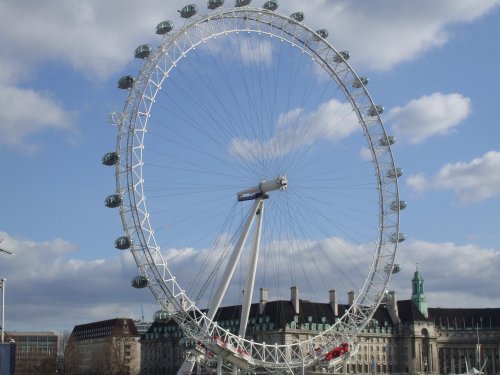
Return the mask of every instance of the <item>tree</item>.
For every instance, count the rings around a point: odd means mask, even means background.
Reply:
[[[92,358],[93,370],[96,374],[109,375],[138,375],[139,373],[138,342],[132,338],[128,337],[107,337],[98,350],[94,351]]]

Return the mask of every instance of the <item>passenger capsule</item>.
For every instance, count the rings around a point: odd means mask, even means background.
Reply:
[[[235,0],[235,7],[241,7],[249,5],[251,2],[251,0]]]
[[[388,170],[386,176],[393,179],[399,178],[403,174],[403,170],[400,168],[396,168]]]
[[[406,239],[406,235],[404,233],[400,232],[398,233],[394,233],[389,237],[390,242],[394,243],[398,242],[402,242]]]
[[[122,76],[119,80],[117,84],[117,87],[121,89],[128,89],[132,87],[134,82],[134,78],[132,76],[128,75],[126,76]]]
[[[267,1],[263,6],[264,9],[271,11],[275,11],[278,7],[278,3],[275,1]]]
[[[104,155],[102,159],[102,164],[106,165],[107,166],[112,166],[117,164],[119,160],[119,155],[115,152],[109,152]]]
[[[151,48],[149,45],[145,44],[138,47],[136,49],[134,53],[134,56],[137,58],[143,59],[147,58],[150,54],[151,52]]]
[[[131,286],[139,289],[147,287],[149,284],[149,280],[144,276],[135,276],[131,281]]]
[[[296,12],[290,15],[290,17],[296,21],[298,22],[302,22],[303,21],[305,17],[303,12]]]
[[[366,77],[362,76],[362,77],[357,78],[353,81],[352,86],[354,88],[360,88],[367,85],[369,83],[369,79]]]
[[[121,236],[115,240],[115,248],[122,250],[129,249],[131,246],[131,241],[129,237],[125,236]]]
[[[326,39],[327,38],[329,34],[327,30],[325,29],[319,29],[321,30],[317,30],[316,33],[319,37],[319,38],[324,39]]]
[[[370,116],[376,116],[382,114],[384,110],[384,107],[380,105],[373,105],[368,109],[367,114]]]
[[[215,9],[223,5],[224,4],[224,0],[209,0],[207,5],[208,9]]]
[[[394,144],[396,140],[397,139],[393,136],[386,136],[379,139],[379,145],[382,146],[389,146]]]
[[[156,34],[160,35],[164,35],[171,31],[173,28],[173,22],[168,20],[167,20],[159,23],[156,27]]]
[[[406,208],[407,204],[404,200],[399,200],[401,201],[393,201],[390,205],[391,210],[395,211],[402,210]]]
[[[341,51],[334,57],[334,61],[338,63],[340,63],[346,61],[350,58],[350,53],[347,51]]]
[[[392,265],[392,268],[390,264],[388,264],[384,267],[384,271],[387,273],[395,274],[400,272],[401,269],[400,265],[395,263],[395,264]]]
[[[385,302],[391,301],[392,298],[390,292],[387,290],[385,290],[385,291],[381,293],[382,301]]]
[[[179,11],[181,15],[182,18],[189,18],[197,14],[198,10],[197,6],[193,4],[192,4],[184,6],[180,11]]]
[[[105,200],[105,205],[110,208],[115,208],[121,205],[123,201],[123,199],[120,195],[116,194],[112,194],[114,195],[109,195]]]

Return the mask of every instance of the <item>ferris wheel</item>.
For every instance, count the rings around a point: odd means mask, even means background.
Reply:
[[[348,62],[350,54],[329,44],[327,29],[314,30],[304,24],[304,13],[279,14],[277,1],[268,1],[261,7],[254,7],[249,0],[237,0],[232,8],[223,6],[224,0],[209,0],[207,14],[200,16],[194,3],[179,10],[182,24],[178,29],[171,20],[158,23],[159,46],[141,45],[134,52],[141,64],[138,75],[124,75],[117,84],[128,93],[123,110],[110,115],[110,121],[118,127],[117,148],[103,157],[103,164],[116,167],[116,192],[106,198],[106,206],[119,209],[125,234],[116,239],[115,248],[132,252],[140,274],[131,281],[134,287],[149,287],[164,312],[177,321],[192,344],[193,354],[234,373],[241,369],[249,373],[299,372],[305,369],[332,369],[356,349],[356,338],[387,295],[386,288],[392,274],[400,268],[395,262],[396,246],[406,238],[399,228],[399,213],[407,204],[399,198],[398,179],[403,171],[394,164],[392,148],[396,138],[387,134],[380,116],[384,108],[373,101],[367,90],[368,78],[357,75]],[[265,341],[265,336],[249,332],[281,330],[290,330],[287,340]],[[316,325],[314,308],[328,304],[336,307]],[[238,306],[238,316],[225,320],[217,314],[223,306]],[[265,303],[270,299],[283,302],[280,310],[266,311]],[[283,327],[272,327],[277,313],[281,321],[288,319],[285,304],[293,316]],[[349,299],[338,308],[338,301],[349,295]]]

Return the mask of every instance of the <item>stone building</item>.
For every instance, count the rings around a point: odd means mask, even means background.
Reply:
[[[75,326],[69,338],[65,356],[65,374],[86,375],[112,374],[127,375],[138,375],[140,372],[140,352],[139,335],[132,319],[120,318],[96,322]]]
[[[380,305],[373,318],[358,337],[359,351],[349,359],[345,370],[351,374],[464,374],[474,368],[481,369],[487,374],[500,374],[500,308],[470,309],[444,308],[428,308],[425,298],[423,277],[417,268],[412,279],[412,299],[398,301],[395,292],[391,292],[386,302]],[[329,291],[329,303],[319,303],[298,299],[298,288],[292,287],[290,300],[268,301],[267,289],[261,289],[260,302],[251,305],[247,336],[255,340],[280,344],[305,339],[331,326],[337,317],[342,316],[354,299],[352,291],[348,296],[348,304],[338,304],[336,291]],[[183,332],[166,313],[158,312],[149,330],[141,338],[141,375],[175,374],[185,358],[182,342]],[[219,309],[215,319],[221,326],[234,333],[238,334],[241,306],[227,306]]]

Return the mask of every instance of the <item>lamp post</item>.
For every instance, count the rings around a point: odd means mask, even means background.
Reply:
[[[4,343],[4,339],[5,329],[4,325],[5,319],[5,284],[6,280],[7,279],[4,278],[0,279],[1,284],[0,285],[2,293],[2,304],[1,323],[2,328],[1,337],[1,343]]]

